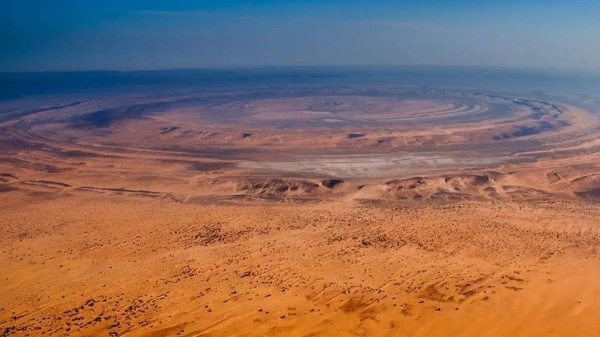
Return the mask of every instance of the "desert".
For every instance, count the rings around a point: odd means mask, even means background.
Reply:
[[[500,90],[423,86],[328,83],[320,79],[298,85],[209,86],[121,88],[114,90],[36,94],[0,100],[0,336],[555,336],[600,336],[600,125],[600,101],[597,97],[547,92],[518,93]]]

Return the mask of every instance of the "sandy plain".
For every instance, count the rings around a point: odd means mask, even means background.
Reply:
[[[0,141],[0,264],[0,335],[9,336],[600,336],[600,176],[598,111],[543,97],[528,98],[460,91],[413,89],[341,90],[326,93],[234,92],[136,96],[128,95],[80,100],[3,102]]]

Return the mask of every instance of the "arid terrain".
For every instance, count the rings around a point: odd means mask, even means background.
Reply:
[[[333,87],[275,88],[31,96],[0,101],[0,336],[551,336],[600,336],[600,102],[599,98],[540,93],[524,95],[489,93],[485,91],[412,87]]]

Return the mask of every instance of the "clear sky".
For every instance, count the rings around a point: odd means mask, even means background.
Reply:
[[[114,69],[122,70],[244,66],[323,65],[453,65],[600,69],[600,0],[410,0],[406,1],[348,0],[315,1],[267,0],[262,1],[236,0],[161,1],[157,0],[0,0],[0,71],[77,70]]]

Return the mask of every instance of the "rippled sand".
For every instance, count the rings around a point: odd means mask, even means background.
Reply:
[[[592,111],[553,100],[444,91],[417,91],[351,92],[307,95],[279,93],[267,98],[246,93],[205,95],[106,97],[78,100],[3,102],[0,142],[0,262],[0,335],[5,336],[71,335],[134,336],[600,336],[600,255],[600,167],[598,114]]]

